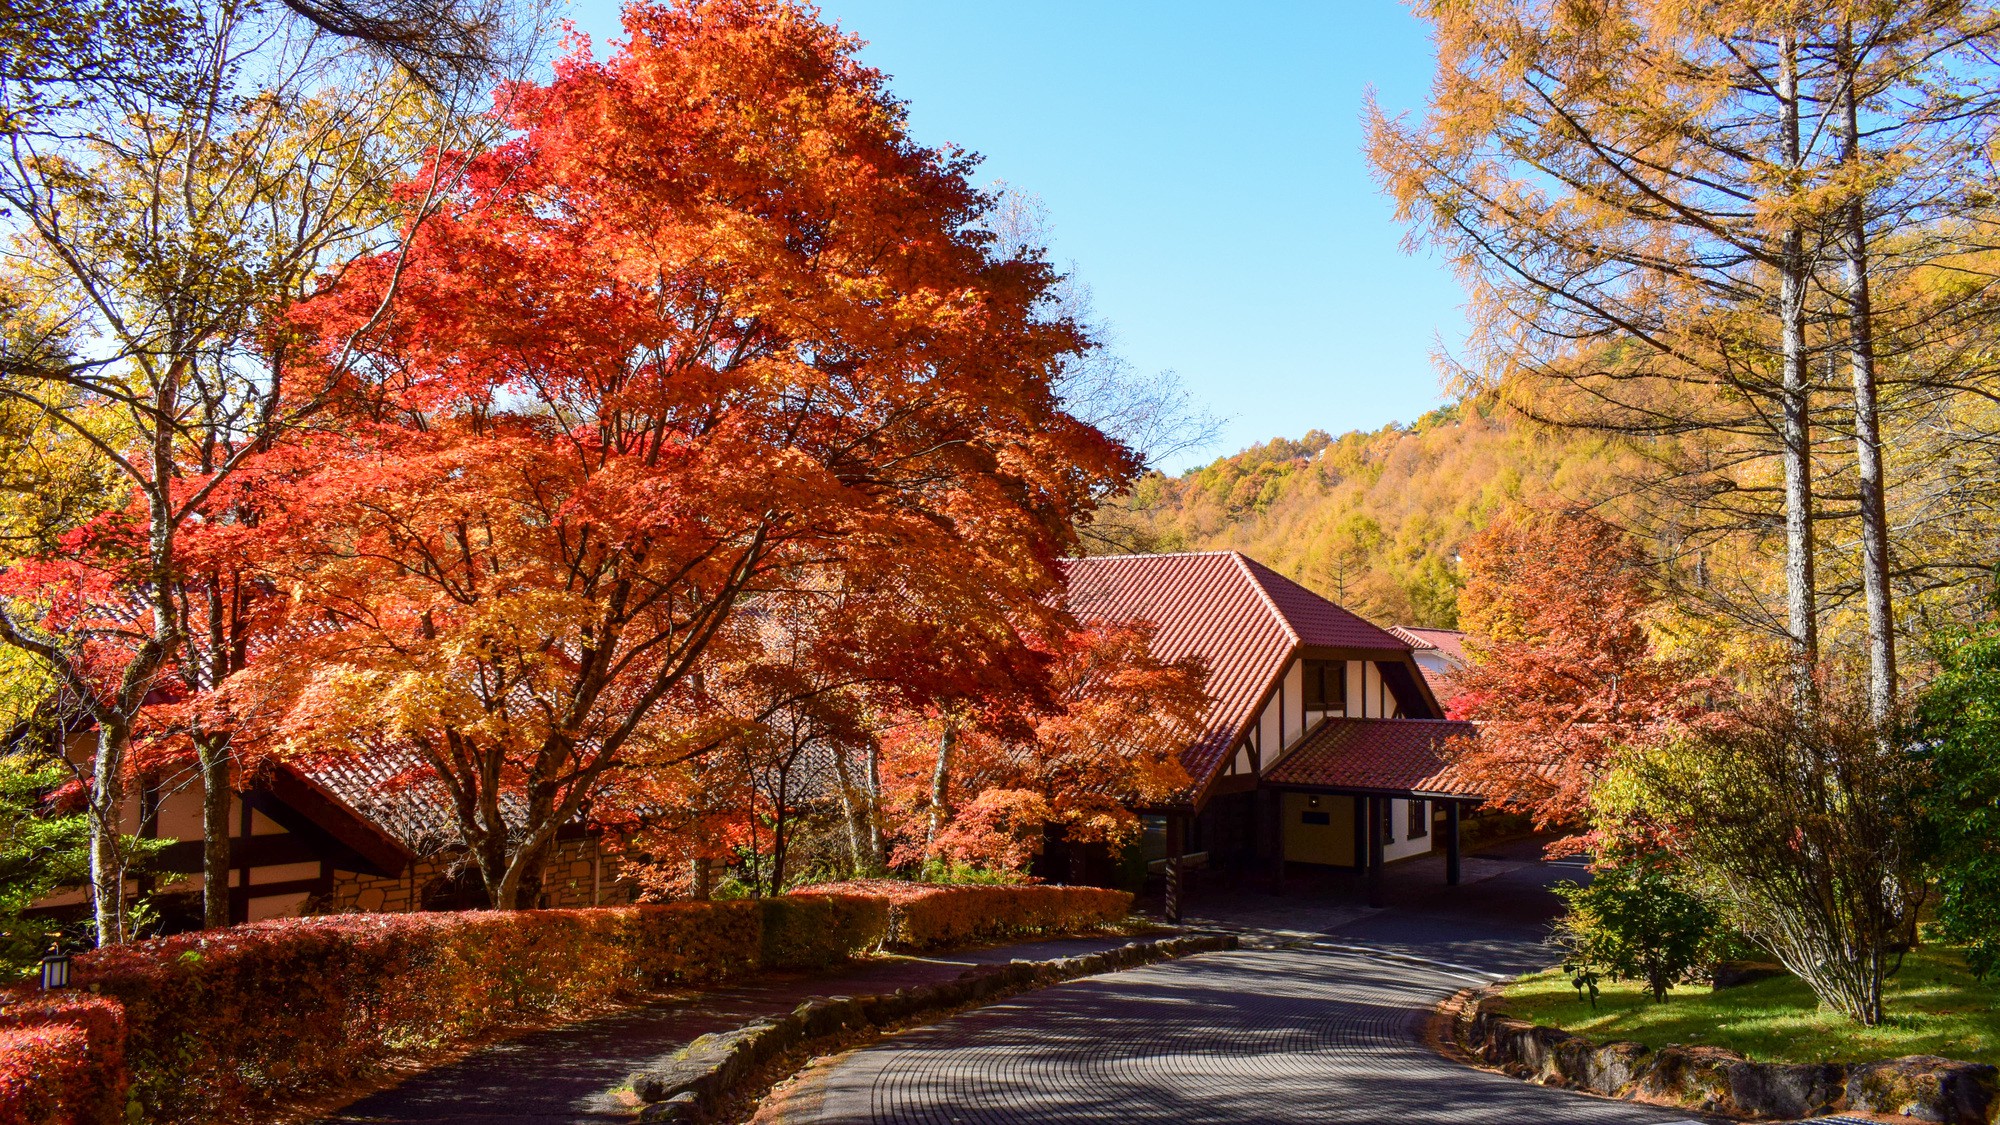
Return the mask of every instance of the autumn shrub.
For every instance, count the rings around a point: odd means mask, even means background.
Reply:
[[[68,1125],[124,1120],[128,1092],[146,1121],[166,1125],[260,1119],[288,1099],[371,1074],[383,1061],[668,987],[709,984],[759,968],[821,968],[881,946],[895,931],[909,947],[1093,929],[1125,915],[1130,895],[1084,888],[922,886],[887,881],[818,888],[780,898],[568,910],[353,915],[273,921],[108,948],[75,957],[72,978],[84,989],[54,1001],[22,988],[0,991],[0,1123]]]
[[[1030,886],[946,886],[889,880],[863,880],[804,888],[805,892],[879,896],[889,901],[889,943],[901,948],[920,949],[982,941],[1084,932],[1116,922],[1128,914],[1133,896],[1128,892],[1088,887]]]
[[[844,959],[853,951],[878,948],[887,940],[890,921],[890,905],[884,898],[872,896],[802,894],[762,899],[761,958],[764,968],[821,968]]]
[[[709,983],[758,966],[763,913],[755,902],[581,910],[357,915],[269,922],[112,948],[78,957],[75,976],[122,1003],[129,1035],[127,1056],[134,1090],[150,1121],[181,1122],[239,1118],[247,1109],[365,1074],[380,1059],[473,1037],[511,1023],[576,1012],[621,996],[674,985]],[[828,940],[845,940],[849,931],[834,930]]]
[[[123,1054],[126,1038],[122,1012],[117,1002],[75,995],[56,998],[39,996],[23,997],[0,1008],[0,1121],[12,1125],[90,1125],[123,1119],[127,1082]]]
[[[1749,700],[1723,723],[1694,731],[1633,756],[1606,785],[1606,793],[1623,793],[1629,817],[1658,825],[1689,890],[1703,898],[1728,924],[1808,984],[1826,1005],[1867,1028],[1883,1021],[1883,981],[1909,937],[1925,898],[1922,804],[1926,764],[1869,719],[1864,698],[1829,684],[1809,714],[1783,698]]]

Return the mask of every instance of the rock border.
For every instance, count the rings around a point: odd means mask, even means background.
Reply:
[[[1492,987],[1462,991],[1438,1007],[1450,1028],[1451,1043],[1474,1062],[1539,1084],[1750,1120],[1789,1120],[1848,1112],[1887,1114],[1947,1125],[1990,1125],[2000,1108],[2000,1067],[1923,1055],[1866,1063],[1782,1064],[1753,1062],[1738,1053],[1715,1047],[1672,1045],[1656,1049],[1625,1040],[1600,1044],[1576,1034],[1506,1016],[1502,995]]]
[[[1020,960],[969,969],[954,980],[860,997],[833,996],[807,999],[786,1016],[761,1018],[734,1030],[701,1035],[659,1065],[633,1073],[630,1080],[634,1093],[646,1104],[638,1119],[649,1124],[699,1120],[760,1074],[765,1065],[784,1053],[816,1040],[831,1039],[859,1031],[879,1030],[1015,992],[1052,985],[1077,978],[1201,953],[1237,949],[1239,939],[1233,934],[1179,936],[1150,941],[1139,941],[1096,953],[1043,961]]]

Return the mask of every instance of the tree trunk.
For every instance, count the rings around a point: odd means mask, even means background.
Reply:
[[[853,874],[857,877],[874,874],[868,866],[864,852],[864,838],[865,826],[862,819],[861,798],[844,748],[835,747],[833,756]]]
[[[540,909],[542,903],[548,854],[552,845],[546,844],[515,860],[519,870],[515,882],[512,909],[521,910]]]
[[[1885,471],[1880,437],[1865,198],[1859,193],[1847,204],[1845,244],[1850,363],[1854,397],[1854,425],[1862,536],[1862,569],[1868,633],[1870,718],[1880,728],[1886,728],[1896,703],[1897,675],[1890,583],[1890,546],[1885,503]],[[1844,29],[1842,59],[1845,76],[1842,128],[1842,160],[1851,165],[1860,159],[1855,62],[1851,27]]]
[[[228,735],[209,733],[197,737],[195,742],[203,789],[203,926],[209,929],[225,928],[231,924],[230,887],[231,852],[229,818],[232,791],[229,770],[229,739]]]
[[[930,858],[937,838],[942,831],[949,814],[949,795],[950,773],[957,737],[955,721],[947,720],[940,739],[939,751],[932,781],[929,817],[926,838],[926,856]]]
[[[1813,515],[1810,370],[1805,335],[1807,280],[1803,230],[1795,223],[1782,232],[1780,310],[1782,342],[1782,374],[1781,399],[1785,499],[1787,620],[1795,697],[1801,709],[1811,709],[1816,695],[1815,675],[1818,661]],[[1800,167],[1800,125],[1797,39],[1787,31],[1781,46],[1780,94],[1784,153],[1788,168],[1795,171]]]
[[[93,765],[93,785],[90,797],[90,860],[93,907],[98,946],[116,945],[124,940],[126,858],[122,837],[122,820],[126,802],[124,767],[130,729],[123,722],[100,723]]]
[[[782,893],[789,838],[788,797],[788,769],[780,769],[777,773],[773,805],[773,847],[768,894],[774,898]]]

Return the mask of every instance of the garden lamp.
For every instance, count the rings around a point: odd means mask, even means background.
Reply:
[[[47,953],[43,955],[40,961],[40,987],[45,990],[68,987],[70,962],[68,955],[61,950],[60,942],[52,943]]]

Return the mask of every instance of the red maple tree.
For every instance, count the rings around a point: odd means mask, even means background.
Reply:
[[[1479,723],[1479,736],[1456,747],[1457,766],[1498,808],[1530,814],[1538,828],[1573,826],[1583,822],[1591,792],[1617,748],[1654,736],[1669,722],[1693,718],[1717,685],[1658,653],[1647,625],[1656,604],[1643,553],[1628,535],[1597,517],[1577,512],[1518,512],[1502,517],[1464,544],[1460,613],[1472,662],[1454,676],[1460,692],[1451,702],[1452,717]]]
[[[698,684],[714,643],[765,596],[804,586],[882,588],[962,612],[956,629],[1002,640],[1054,615],[1055,562],[1095,500],[1134,472],[1131,453],[1065,413],[1050,386],[1063,358],[1088,345],[1073,324],[1044,315],[1057,275],[1035,255],[997,256],[981,221],[992,201],[970,184],[971,157],[914,144],[880,74],[855,59],[856,44],[800,5],[743,0],[627,6],[627,42],[603,62],[579,48],[546,86],[509,92],[513,143],[474,162],[461,190],[403,260],[365,263],[295,314],[301,326],[338,340],[398,274],[405,298],[343,389],[343,428],[284,450],[294,477],[260,502],[260,567],[292,599],[292,620],[237,685],[262,739],[300,753],[403,753],[448,794],[461,833],[496,905],[529,906],[553,835],[620,775],[684,761],[718,746]]]

